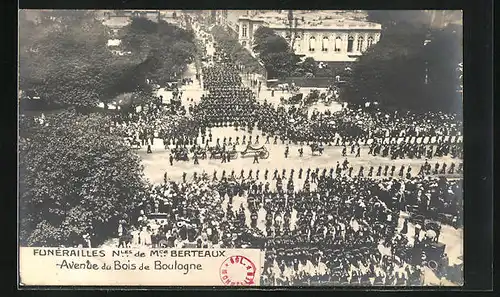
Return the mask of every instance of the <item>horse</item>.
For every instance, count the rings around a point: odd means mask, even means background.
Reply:
[[[321,154],[322,156],[324,149],[323,145],[315,143],[311,144],[310,146],[312,153],[312,155],[315,155],[315,152],[319,152],[320,156]]]

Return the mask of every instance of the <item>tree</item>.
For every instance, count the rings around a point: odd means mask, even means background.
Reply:
[[[382,26],[386,28],[400,24],[404,23],[408,24],[412,24],[414,26],[429,26],[431,19],[431,15],[422,10],[367,10],[367,20],[373,22],[382,24]]]
[[[185,69],[186,65],[193,62],[196,54],[196,47],[194,33],[191,31],[182,29],[163,21],[157,23],[143,18],[134,18],[129,25],[124,28],[123,39],[124,47],[129,50],[135,55],[140,56],[147,56],[150,62],[147,77],[160,84],[173,80],[175,76],[182,73]]]
[[[260,54],[261,55],[266,55],[272,53],[289,52],[290,48],[288,43],[283,37],[276,35],[271,35],[273,36],[268,36],[259,40],[260,43],[257,43],[254,47],[254,51]]]
[[[420,30],[412,26],[404,26],[400,25],[386,30],[381,41],[371,48],[354,64],[352,73],[347,85],[343,90],[343,98],[352,103],[362,104],[367,101],[400,106],[419,102],[423,96],[423,89],[425,70],[424,63],[417,54],[422,50],[426,35],[426,30]]]
[[[296,66],[294,55],[287,52],[279,52],[277,53],[271,53],[261,57],[262,60],[268,72],[268,77],[275,78],[284,78],[291,75],[294,70]]]
[[[19,71],[20,83],[20,89],[35,91],[44,100],[60,106],[94,107],[101,101],[109,100],[109,95],[122,92],[116,88],[116,83],[123,81],[122,73],[127,73],[127,70],[132,69],[143,62],[132,58],[127,59],[115,56],[108,50],[107,45],[108,36],[107,29],[97,20],[92,12],[56,12],[48,11],[39,13],[38,24],[24,16],[20,20],[20,37],[20,67]],[[134,82],[128,80],[128,85],[140,85],[141,80]]]
[[[311,57],[307,57],[303,61],[299,63],[297,68],[302,70],[300,70],[300,71],[305,74],[308,73],[312,74],[314,76],[317,74],[318,70],[318,66],[315,60]]]
[[[382,106],[410,109],[417,111],[431,111],[458,112],[456,88],[458,84],[458,77],[455,70],[460,60],[460,53],[459,38],[452,30],[430,29],[423,27],[416,27],[409,23],[401,24],[388,28],[379,42],[365,53],[353,67],[353,70],[347,84],[342,91],[342,97],[351,103],[362,104],[366,102],[379,102]]]
[[[226,31],[223,26],[214,26],[211,31],[215,41],[225,52],[229,54],[231,60],[237,63],[237,64],[244,65],[246,70],[250,72],[257,73],[264,75],[264,70],[257,59],[251,55],[249,51],[240,44],[237,39],[237,36],[233,36],[231,32]]]
[[[19,194],[20,216],[20,241],[22,246],[73,246],[79,242],[83,233],[92,232],[92,228],[100,231],[93,240],[100,242],[113,235],[118,221],[125,214],[130,214],[145,194],[147,185],[144,179],[139,159],[120,138],[110,132],[111,122],[105,116],[96,114],[88,115],[80,115],[71,110],[46,117],[44,124],[40,124],[27,117],[20,117]]]

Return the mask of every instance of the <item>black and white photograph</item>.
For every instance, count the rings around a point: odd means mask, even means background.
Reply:
[[[327,286],[463,286],[463,63],[463,13],[458,10],[63,10],[21,9],[19,13],[18,94],[18,167],[19,247],[66,249],[74,251],[104,250],[151,251],[160,250],[187,251],[249,249],[260,250],[261,261],[245,258],[255,266],[244,276],[262,287]],[[226,285],[223,265],[208,273],[221,273],[222,282]],[[234,264],[232,256],[222,265]],[[42,273],[44,267],[32,267]]]

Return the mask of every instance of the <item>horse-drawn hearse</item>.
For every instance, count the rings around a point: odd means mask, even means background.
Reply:
[[[242,158],[253,157],[257,154],[260,159],[267,159],[269,156],[269,151],[264,147],[266,146],[256,147],[251,146],[253,145],[248,144],[244,151],[243,151],[240,153]]]

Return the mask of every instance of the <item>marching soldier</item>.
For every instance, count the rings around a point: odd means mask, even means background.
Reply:
[[[298,175],[298,179],[302,179],[302,177],[303,169],[301,168],[300,167]]]
[[[286,177],[286,169],[283,169],[282,172],[282,178],[285,179]]]
[[[439,172],[439,163],[436,163],[434,169],[434,174],[438,174]]]
[[[194,156],[194,165],[199,165],[198,157],[195,151]]]
[[[275,135],[273,144],[276,145],[278,140],[278,136],[276,136]]]
[[[250,169],[248,175],[248,179],[252,179],[252,169]]]
[[[303,155],[303,149],[301,146],[298,150],[299,154],[299,157],[302,157]]]
[[[266,136],[266,140],[265,144],[270,144],[270,135],[268,135]]]
[[[342,166],[343,164],[343,170],[346,170],[348,167],[349,163],[347,159],[348,158],[346,158],[343,163]]]
[[[342,150],[342,156],[345,157],[346,156],[347,148],[345,145]]]
[[[409,179],[411,178],[411,172],[412,168],[409,166],[408,166],[406,174],[406,178]]]
[[[244,177],[244,169],[242,169],[240,173],[240,177],[238,178],[243,179]]]
[[[231,178],[233,178],[235,177],[235,173],[234,168],[231,172],[231,176],[230,174]]]
[[[239,137],[236,137],[236,143],[234,144],[239,145],[240,144],[239,141]]]
[[[217,172],[218,171],[214,170],[213,175],[213,181],[216,181],[217,179]]]
[[[349,168],[348,175],[349,177],[353,177],[352,176],[353,167],[352,166]]]
[[[445,163],[444,162],[441,168],[440,173],[441,174],[446,174],[446,172],[447,164]]]
[[[455,168],[455,163],[453,163],[455,162],[451,163],[448,173],[450,174],[454,174]]]
[[[186,172],[183,172],[182,179],[183,179],[183,183],[187,182],[186,181],[187,172],[186,174]]]
[[[277,179],[278,175],[278,169],[275,169],[273,177],[273,180]]]
[[[360,157],[360,147],[358,144],[357,151],[355,157]]]
[[[404,174],[404,171],[405,167],[403,164],[400,168],[398,176],[402,178]]]
[[[373,172],[374,168],[373,166],[370,166],[368,174],[368,177],[372,177]],[[381,167],[380,168],[381,170]]]
[[[260,172],[258,168],[256,171],[256,175],[255,179],[258,180],[259,178],[259,172]]]
[[[392,164],[391,169],[390,175],[393,176],[394,174],[395,169],[396,171],[396,167],[394,164],[393,166]]]
[[[389,168],[389,165],[386,165],[384,168],[384,176],[387,176]]]
[[[173,162],[174,158],[172,154],[170,154],[169,159],[170,165],[173,166]]]
[[[259,144],[259,135],[256,136],[255,144]]]
[[[364,167],[362,166],[361,165],[359,171],[358,175],[359,177],[363,177],[364,176],[364,172],[362,171],[364,171]]]
[[[267,180],[268,179],[268,175],[269,171],[270,170],[266,169],[264,175],[264,179]]]

